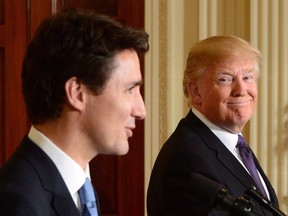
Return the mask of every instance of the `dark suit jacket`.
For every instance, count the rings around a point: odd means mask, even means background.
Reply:
[[[58,170],[52,161],[37,145],[32,142],[29,138],[25,137],[15,153],[1,169],[0,172],[0,216],[18,216],[22,215],[37,216],[50,216],[54,215],[69,216],[79,216],[80,214],[65,184],[63,179]]]
[[[189,193],[189,187],[194,187],[189,182],[193,173],[198,173],[222,185],[228,189],[230,194],[236,197],[243,195],[252,184],[255,184],[250,176],[239,162],[211,130],[190,111],[186,117],[182,119],[174,132],[163,146],[155,162],[151,175],[148,189],[147,200],[147,206],[148,216],[179,216],[194,215],[192,216],[203,215],[220,216],[229,215],[227,211],[223,211],[212,209],[208,202],[203,201]],[[268,188],[272,202],[278,207],[277,197],[268,179],[261,168],[256,158],[255,158],[259,172],[260,172]],[[253,209],[262,215],[270,215],[270,213],[263,208],[254,200],[255,205]]]

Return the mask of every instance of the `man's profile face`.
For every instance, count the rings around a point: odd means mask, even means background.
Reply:
[[[97,152],[97,154],[109,154],[122,155],[127,153],[129,149],[128,138],[132,137],[136,119],[144,119],[146,115],[146,111],[143,99],[140,93],[140,86],[142,83],[142,79],[138,55],[135,51],[129,50],[125,50],[118,53],[115,57],[113,70],[109,79],[100,95],[89,94],[87,104],[85,116],[83,123],[83,129],[87,135],[87,137]]]

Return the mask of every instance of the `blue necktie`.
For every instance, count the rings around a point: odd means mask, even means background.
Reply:
[[[238,142],[236,146],[239,150],[240,155],[242,158],[243,162],[245,166],[249,172],[252,178],[260,190],[263,196],[267,197],[265,190],[258,174],[256,166],[254,162],[253,154],[251,150],[246,143],[244,138],[240,135],[238,135]]]
[[[79,194],[81,206],[82,216],[98,216],[96,201],[93,187],[90,180],[87,177],[86,180],[83,186],[82,186],[78,192]]]

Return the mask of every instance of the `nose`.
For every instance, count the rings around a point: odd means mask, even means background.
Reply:
[[[233,90],[232,92],[233,96],[238,96],[238,97],[242,96],[246,94],[246,84],[244,80],[241,78],[243,77],[239,78],[238,78],[234,80],[233,86]]]
[[[146,116],[146,108],[142,97],[140,93],[139,92],[137,99],[136,98],[135,102],[132,115],[138,120],[143,120]]]

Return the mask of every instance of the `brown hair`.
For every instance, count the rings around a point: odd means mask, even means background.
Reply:
[[[78,9],[67,9],[48,18],[41,23],[26,52],[23,63],[22,78],[22,88],[26,106],[31,123],[43,123],[46,119],[59,117],[62,111],[66,98],[64,87],[67,80],[74,76],[80,80],[95,94],[100,94],[113,71],[115,55],[123,50],[128,49],[135,50],[138,55],[143,54],[149,49],[148,38],[148,34],[142,30],[138,30],[124,26],[106,16],[96,14]]]

